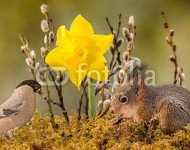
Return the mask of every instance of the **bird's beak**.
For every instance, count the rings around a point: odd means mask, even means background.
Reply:
[[[42,90],[41,88],[37,90],[36,93],[40,94],[41,96]]]

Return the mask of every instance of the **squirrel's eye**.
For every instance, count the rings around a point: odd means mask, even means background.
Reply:
[[[119,101],[122,103],[126,103],[128,100],[127,96],[122,96]]]

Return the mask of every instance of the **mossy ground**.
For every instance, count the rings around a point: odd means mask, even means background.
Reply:
[[[112,125],[117,119],[116,117],[110,114],[106,115],[106,116],[95,121],[91,118],[88,122],[83,116],[81,121],[77,121],[76,115],[74,114],[70,116],[70,125],[67,125],[64,120],[65,119],[55,115],[55,120],[59,127],[59,128],[54,130],[51,126],[50,122],[49,117],[42,117],[39,112],[36,112],[30,123],[19,129],[10,132],[14,135],[14,139],[8,139],[4,137],[0,137],[0,149],[15,150],[24,150],[28,149],[39,150],[79,150],[118,150],[137,149],[152,150],[156,149],[160,150],[167,149],[165,150],[180,149],[190,149],[190,125],[186,126],[186,127],[170,136],[163,133],[158,128],[154,129],[152,128],[154,127],[146,128],[143,124],[139,125],[129,121],[122,123],[119,125]]]

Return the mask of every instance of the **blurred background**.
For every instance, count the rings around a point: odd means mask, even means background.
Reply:
[[[6,100],[11,94],[18,82],[32,77],[25,62],[25,55],[20,52],[21,42],[19,38],[19,34],[26,35],[30,42],[30,47],[36,51],[37,55],[37,60],[42,62],[40,54],[40,49],[43,45],[43,34],[40,27],[41,20],[45,18],[44,17],[40,10],[40,6],[44,3],[49,6],[50,17],[52,18],[56,29],[61,25],[66,25],[68,30],[72,21],[78,14],[82,14],[92,25],[94,27],[95,33],[106,34],[111,34],[105,19],[107,16],[110,22],[116,29],[118,22],[118,15],[122,13],[122,27],[126,26],[125,15],[128,11],[129,14],[134,16],[137,27],[137,36],[135,42],[135,48],[132,55],[139,58],[150,66],[147,68],[154,70],[156,74],[156,85],[168,84],[173,83],[173,72],[174,68],[173,64],[169,61],[169,57],[172,52],[171,47],[166,43],[165,38],[167,34],[163,26],[163,19],[159,11],[160,10],[164,11],[169,22],[170,28],[174,30],[174,42],[177,46],[178,63],[183,68],[186,75],[186,79],[184,83],[185,87],[190,90],[190,19],[190,1],[188,0],[140,0],[69,0],[29,0],[25,1],[21,0],[8,0],[4,1],[1,1],[0,10],[0,90],[0,103]],[[75,86],[69,82],[63,86],[63,91],[66,108],[70,114],[72,109],[78,108],[78,102],[80,94]],[[38,96],[37,108],[45,114],[47,111],[47,104]],[[60,110],[56,107],[54,107],[55,114],[60,114]],[[109,52],[105,56],[110,57]],[[121,49],[124,51],[125,47]],[[99,98],[98,96],[96,103]]]

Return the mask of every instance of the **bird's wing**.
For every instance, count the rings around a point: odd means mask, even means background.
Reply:
[[[15,115],[19,113],[20,109],[24,103],[25,102],[21,102],[16,104],[10,108],[4,108],[0,107],[0,118],[2,118],[7,117],[14,114]]]

